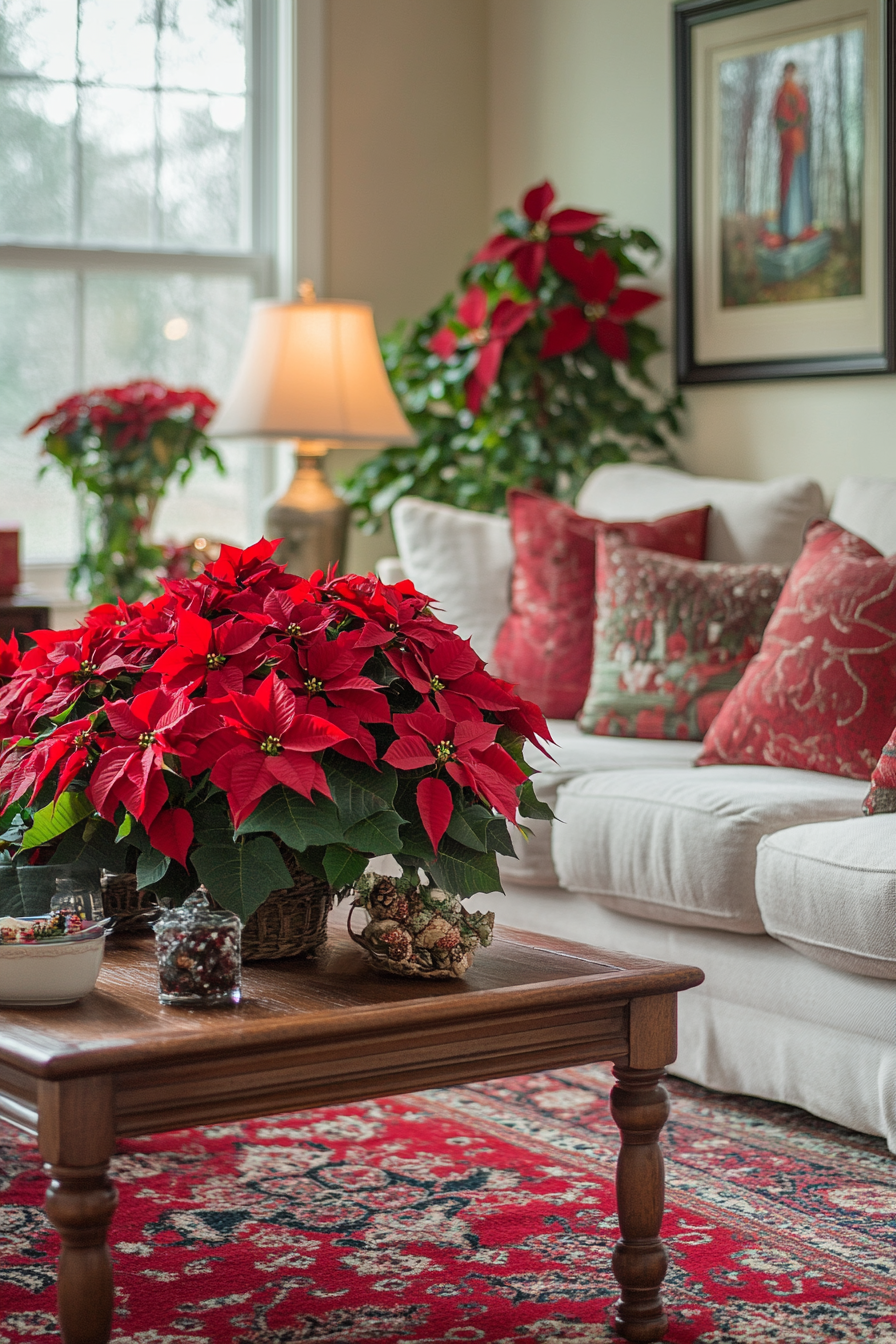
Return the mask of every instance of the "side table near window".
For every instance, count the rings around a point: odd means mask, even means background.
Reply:
[[[51,623],[51,607],[44,601],[33,596],[21,595],[0,596],[0,638],[7,642],[14,632],[19,638],[33,630],[48,628]]]

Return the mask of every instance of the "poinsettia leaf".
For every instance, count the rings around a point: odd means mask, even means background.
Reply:
[[[182,867],[178,862],[172,862],[163,877],[152,883],[152,890],[158,901],[166,905],[178,905],[198,887],[198,880],[195,874]]]
[[[509,857],[517,857],[515,848],[509,830],[507,821],[502,817],[492,817],[488,827],[487,836],[488,850]]]
[[[10,861],[0,862],[0,917],[11,916],[19,919],[25,915],[24,903],[19,884],[18,870]]]
[[[476,851],[485,853],[489,851],[488,836],[489,825],[494,818],[490,810],[478,804],[459,811],[455,811],[447,827],[447,835],[462,844]]]
[[[325,846],[310,846],[296,856],[302,869],[306,872],[325,881],[328,880],[323,861],[326,850]]]
[[[369,816],[391,808],[395,795],[397,784],[396,772],[387,765],[379,771],[363,764],[341,756],[332,757],[325,762],[324,767],[328,783],[345,827],[350,827]]]
[[[116,845],[116,829],[113,824],[98,818],[90,818],[83,827],[77,826],[64,836],[54,854],[54,864],[84,864],[114,872],[124,871],[126,867],[126,855],[121,847]]]
[[[401,836],[401,849],[404,858],[396,855],[403,864],[406,857],[409,862],[406,866],[417,866],[423,863],[431,863],[436,857],[430,840],[421,822],[413,822],[403,825]]]
[[[126,812],[125,817],[118,829],[115,839],[117,844],[118,843],[130,836],[135,820],[131,813]]]
[[[531,779],[527,779],[520,787],[518,795],[519,801],[519,812],[521,816],[536,819],[550,821],[554,820],[554,813],[547,803],[543,802],[537,798]]]
[[[385,810],[351,826],[345,833],[345,842],[356,849],[365,851],[373,856],[390,854],[403,847],[400,836],[400,829],[404,820],[393,810]]]
[[[434,862],[429,862],[427,866],[436,884],[444,891],[462,897],[502,890],[495,854],[475,852],[449,839],[443,841],[438,857]]]
[[[230,814],[223,796],[204,802],[192,811],[194,822],[194,836],[198,844],[225,845],[233,842],[234,829]]]
[[[201,845],[190,857],[200,880],[219,904],[234,912],[244,923],[272,891],[289,888],[293,881],[274,840],[266,836],[260,836],[253,840],[223,845]]]
[[[439,843],[444,835],[453,812],[454,801],[450,786],[443,780],[427,776],[417,783],[416,800],[421,820],[434,849],[438,850]]]
[[[148,851],[141,853],[137,863],[136,875],[138,890],[152,887],[164,877],[172,860],[169,857],[150,847]]]
[[[237,835],[271,831],[291,848],[300,852],[310,845],[323,845],[343,841],[345,828],[335,804],[319,794],[313,802],[280,784],[266,793],[254,811],[238,828]]]
[[[93,805],[84,793],[65,792],[55,801],[42,808],[34,815],[31,828],[24,834],[22,841],[22,849],[29,849],[42,845],[63,834],[80,821],[84,820],[94,812]]]
[[[368,859],[363,855],[340,844],[328,845],[324,854],[323,863],[327,878],[331,886],[337,889],[354,883],[366,869]]]

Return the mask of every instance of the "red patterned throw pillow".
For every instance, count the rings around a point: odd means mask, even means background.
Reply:
[[[598,610],[591,682],[579,724],[583,731],[600,735],[700,740],[758,649],[785,580],[788,568],[780,565],[697,562],[632,547],[614,530],[598,539]]]
[[[515,553],[512,586],[512,609],[499,634],[490,664],[492,671],[516,686],[519,695],[536,702],[545,714],[557,718],[573,718],[581,708],[587,692],[592,663],[595,590],[595,541],[606,525],[599,519],[583,517],[568,505],[537,492],[511,488],[507,496]],[[709,506],[651,521],[612,524],[631,544],[701,560],[705,552]]]
[[[707,737],[698,765],[728,763],[761,764],[805,769],[868,780],[896,723],[896,556],[885,558],[870,544],[827,519],[810,525],[801,555],[794,566],[764,637],[761,651],[725,705]]]
[[[871,777],[871,788],[863,804],[863,810],[866,815],[873,815],[896,812],[896,729],[884,749]]]

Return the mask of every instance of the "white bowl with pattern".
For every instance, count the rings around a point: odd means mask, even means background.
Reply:
[[[0,946],[0,1005],[45,1006],[73,1003],[82,998],[94,988],[103,960],[105,937],[100,936],[62,943],[13,943]]]

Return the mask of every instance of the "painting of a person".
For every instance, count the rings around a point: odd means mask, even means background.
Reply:
[[[796,81],[796,63],[788,61],[784,67],[782,84],[777,92],[774,108],[775,124],[780,143],[780,200],[779,233],[781,244],[807,240],[815,236],[816,232],[812,225],[813,214],[810,187],[809,159],[810,155],[810,106],[806,90]]]

